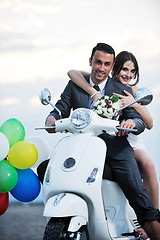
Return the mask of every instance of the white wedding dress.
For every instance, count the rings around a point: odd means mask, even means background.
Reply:
[[[127,139],[130,144],[133,148],[135,151],[135,149],[139,149],[143,150],[147,152],[143,138],[141,135],[135,135],[131,133],[127,135],[129,136],[128,137]]]

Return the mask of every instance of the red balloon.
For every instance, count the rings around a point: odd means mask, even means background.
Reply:
[[[0,193],[0,215],[3,215],[6,211],[8,207],[9,201],[9,193],[7,192],[5,193]]]

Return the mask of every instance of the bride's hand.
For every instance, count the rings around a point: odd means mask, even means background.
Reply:
[[[127,95],[125,96],[121,95],[121,94],[114,93],[112,94],[118,96],[121,100],[121,105],[124,106],[134,101],[135,99],[134,98],[128,91],[124,90],[124,93]],[[130,106],[130,107],[134,107],[134,104]]]

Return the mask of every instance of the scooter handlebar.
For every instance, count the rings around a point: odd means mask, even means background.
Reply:
[[[36,127],[35,130],[39,130],[50,129],[55,129],[57,127],[53,126],[47,127],[49,126],[45,127]]]
[[[137,129],[124,128],[122,127],[117,126],[116,129],[118,130],[122,130],[129,131],[135,133],[137,132]]]

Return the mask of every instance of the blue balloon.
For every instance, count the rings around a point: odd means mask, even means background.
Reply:
[[[22,202],[30,202],[37,198],[40,192],[41,187],[40,182],[37,176],[32,169],[28,168],[29,169],[22,169],[24,170],[18,169],[16,169],[18,174],[18,179],[17,183],[14,188],[10,191],[13,197]]]

